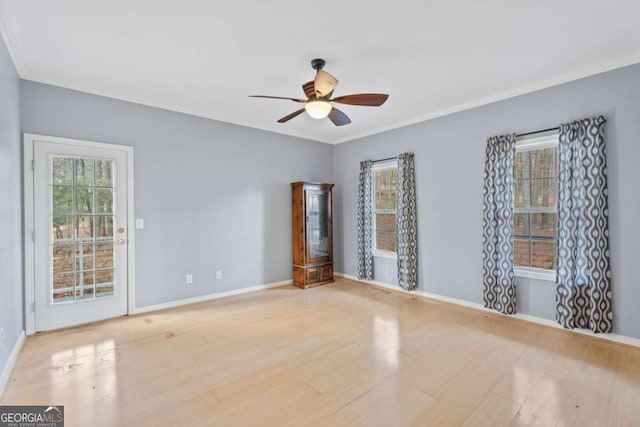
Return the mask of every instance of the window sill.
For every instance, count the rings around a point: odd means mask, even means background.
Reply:
[[[531,268],[515,268],[515,276],[540,280],[555,282],[556,278],[556,271],[546,270]]]
[[[397,253],[388,251],[373,249],[371,254],[375,257],[390,259],[397,259]]]

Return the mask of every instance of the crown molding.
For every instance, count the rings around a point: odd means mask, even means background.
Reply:
[[[283,131],[277,131],[271,128],[256,126],[252,126],[237,120],[221,119],[202,111],[168,103],[160,102],[142,97],[131,97],[116,90],[103,89],[93,85],[83,85],[61,79],[57,79],[27,70],[25,66],[13,37],[2,18],[3,12],[0,2],[0,33],[4,40],[12,60],[21,79],[37,82],[141,105],[148,106],[246,127],[312,141],[336,145],[387,132],[430,120],[534,92],[585,78],[628,66],[640,63],[640,55],[635,55],[618,60],[605,63],[580,71],[544,80],[490,96],[481,98],[447,108],[418,115],[411,118],[343,137],[329,138],[311,138],[307,135],[287,129]]]
[[[526,85],[519,88],[469,102],[456,105],[452,107],[416,116],[412,118],[389,125],[377,127],[350,137],[342,139],[338,138],[329,143],[335,145],[348,142],[400,128],[456,113],[490,104],[545,89],[560,85],[628,66],[640,63],[640,55],[635,55],[620,60],[602,64],[598,66],[579,72],[572,73],[550,79],[544,80],[530,85]]]
[[[24,63],[21,58],[21,56],[14,37],[11,33],[3,18],[6,14],[1,2],[0,3],[0,34],[3,39],[12,61],[20,78],[24,78],[24,74],[25,68]]]

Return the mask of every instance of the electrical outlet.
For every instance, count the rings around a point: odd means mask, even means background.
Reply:
[[[222,278],[222,272],[223,271],[219,270],[217,271],[216,272],[216,280],[221,280]]]
[[[191,274],[187,274],[186,277],[186,284],[193,284],[193,275]]]
[[[0,351],[2,351],[4,347],[5,341],[5,337],[4,328],[0,328]]]

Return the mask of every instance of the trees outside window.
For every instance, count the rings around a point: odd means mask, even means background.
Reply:
[[[379,251],[395,253],[397,246],[397,227],[396,223],[397,205],[397,162],[392,162],[373,166],[373,187],[374,191],[373,206],[373,249]]]
[[[555,270],[556,260],[557,194],[558,158],[557,137],[556,144],[551,146],[548,140],[540,145],[526,145],[516,148],[515,167],[514,233],[515,237],[515,268]]]

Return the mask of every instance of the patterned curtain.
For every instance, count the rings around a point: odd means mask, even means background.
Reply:
[[[601,117],[580,120],[560,126],[558,201],[558,247],[556,309],[556,320],[565,328],[587,328],[597,333],[606,333],[612,330],[611,291],[609,257],[608,226],[607,176],[604,136],[604,125],[606,120]]]
[[[371,161],[363,161],[360,165],[360,169],[358,193],[357,207],[358,211],[357,218],[358,223],[357,227],[358,239],[358,279],[365,280],[373,280],[374,276],[373,269],[372,240],[372,180]]]
[[[417,242],[418,238],[417,231],[414,155],[413,153],[403,153],[398,156],[397,183],[397,268],[399,284],[402,289],[410,291],[415,290],[418,286],[418,257]]]
[[[515,279],[514,270],[514,230],[513,215],[515,186],[514,178],[515,134],[488,138],[486,147],[483,198],[483,279],[485,307],[493,309],[505,314],[514,314],[516,310]]]

